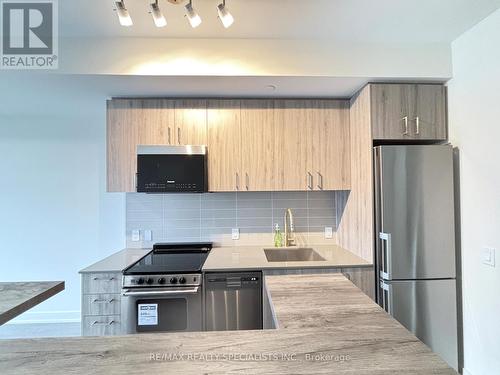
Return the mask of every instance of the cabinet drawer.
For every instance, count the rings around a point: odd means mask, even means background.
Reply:
[[[111,316],[84,316],[82,322],[82,336],[95,336],[118,335],[121,333],[121,322],[120,315],[115,315]]]
[[[121,273],[93,273],[91,274],[84,274],[82,277],[82,290],[83,294],[92,294],[109,293],[116,294],[120,293],[121,289]]]
[[[121,294],[91,294],[89,295],[84,295],[82,303],[82,315],[86,316],[103,315],[119,315],[121,307]]]

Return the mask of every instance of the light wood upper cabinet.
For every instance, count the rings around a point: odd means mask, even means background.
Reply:
[[[275,157],[275,152],[278,145],[281,140],[276,137],[274,117],[274,100],[241,100],[241,147],[240,151],[241,163],[241,190],[254,191],[271,191],[276,188],[275,177],[281,163]]]
[[[146,144],[168,144],[168,128],[174,124],[173,102],[169,100],[157,99],[114,99],[107,102],[107,191],[114,192],[135,192],[135,179],[137,160],[136,155],[137,145]]]
[[[332,100],[284,100],[258,99],[232,100],[114,99],[107,102],[107,164],[108,192],[135,192],[136,150],[138,145],[206,144],[208,148],[209,191],[294,191],[348,189],[350,184],[349,163],[350,148],[348,140],[349,130],[348,102]]]
[[[242,186],[241,171],[241,142],[240,119],[240,100],[208,100],[208,107],[207,115],[208,125],[208,135],[207,139],[208,151],[208,168],[209,190],[213,192],[236,191]]]
[[[207,100],[195,100],[188,99],[184,100],[175,100],[175,128],[172,135],[172,144],[185,145],[205,145],[207,142]]]
[[[444,86],[432,84],[371,84],[370,88],[371,92],[371,108],[373,139],[378,140],[445,140],[447,136],[446,117],[445,113],[446,107],[446,92]]]
[[[430,140],[447,140],[446,111],[446,88],[442,85],[420,84],[418,85],[413,85],[414,95],[414,100],[410,117],[415,139]]]
[[[312,109],[310,106],[311,102],[307,100],[277,100],[275,103],[275,111],[274,115],[275,127],[275,136],[279,141],[276,147],[275,154],[275,160],[278,166],[276,173],[276,190],[283,191],[295,191],[307,190],[313,187],[311,180],[312,176],[308,179],[308,169],[310,156],[310,143],[309,139],[312,133],[311,129]]]
[[[314,183],[313,190],[342,190],[350,188],[350,159],[349,136],[349,103],[345,101],[318,100],[312,102],[312,120],[310,125],[312,134],[308,139],[310,142],[310,149],[308,153],[313,157],[308,157],[308,170],[313,176]]]

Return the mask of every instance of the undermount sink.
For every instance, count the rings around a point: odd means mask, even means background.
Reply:
[[[319,261],[323,261],[327,260],[317,253],[314,249],[310,248],[275,248],[273,249],[264,249],[265,255],[269,262],[288,262]]]

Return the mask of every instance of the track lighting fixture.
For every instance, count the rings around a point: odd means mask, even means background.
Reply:
[[[227,8],[225,4],[225,0],[223,0],[222,3],[217,6],[217,10],[219,18],[224,27],[226,28],[230,27],[233,23],[234,22],[234,18],[231,14]]]
[[[202,22],[200,17],[195,10],[192,5],[192,0],[189,0],[188,5],[187,3],[185,7],[186,11],[186,16],[192,28],[194,28],[198,27],[201,23]]]
[[[175,5],[179,4],[187,3],[185,6],[185,15],[191,27],[194,28],[198,27],[202,22],[201,18],[193,7],[193,0],[166,0],[170,3]],[[149,13],[152,15],[155,26],[159,28],[167,26],[167,21],[159,6],[159,0],[149,0]],[[133,23],[127,8],[126,8],[124,0],[113,0],[114,8],[119,18],[119,21],[122,26],[132,26]],[[222,2],[217,5],[217,11],[218,17],[225,28],[229,28],[234,22],[234,18],[226,6],[226,0],[218,0]]]
[[[158,0],[155,0],[155,2],[150,4],[150,12],[153,18],[155,25],[159,28],[163,27],[167,25],[167,22],[159,7]]]
[[[119,21],[122,26],[130,26],[134,25],[128,11],[125,6],[124,1],[125,0],[116,0],[118,1],[114,1],[115,5],[115,9],[119,18]]]

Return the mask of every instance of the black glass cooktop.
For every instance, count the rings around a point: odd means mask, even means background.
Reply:
[[[124,270],[123,274],[128,275],[144,274],[183,273],[192,273],[201,272],[202,267],[212,247],[211,243],[187,243],[180,244],[163,243],[159,244],[155,244],[152,251],[135,263]]]

